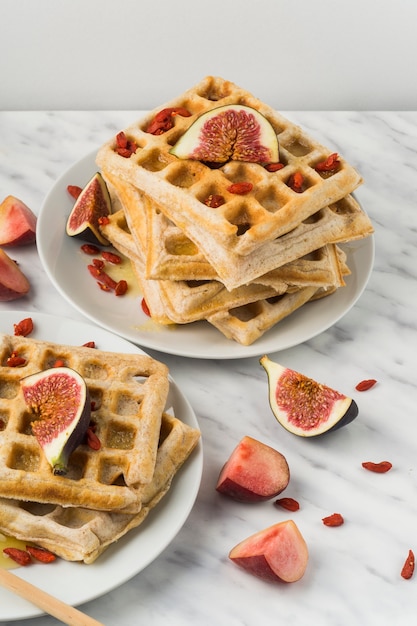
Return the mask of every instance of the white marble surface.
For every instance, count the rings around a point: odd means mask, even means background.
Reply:
[[[375,225],[376,256],[374,270],[367,289],[352,310],[331,329],[303,345],[269,356],[355,397],[361,414],[350,426],[318,440],[304,440],[290,435],[277,424],[268,406],[266,379],[257,359],[209,361],[155,354],[169,365],[173,376],[189,399],[199,419],[204,444],[204,468],[200,492],[188,520],[167,549],[142,572],[112,592],[80,608],[108,626],[161,625],[220,625],[285,624],[292,626],[404,625],[412,623],[417,611],[417,577],[405,582],[399,574],[409,548],[417,550],[417,504],[416,349],[417,261],[415,200],[417,189],[417,112],[286,112],[318,138],[343,153],[362,172],[366,182],[357,194]],[[278,448],[288,459],[292,478],[286,494],[298,499],[302,508],[293,515],[310,548],[309,568],[301,581],[293,585],[266,584],[241,570],[228,560],[228,550],[249,534],[291,516],[268,503],[252,506],[233,503],[215,492],[215,484],[220,468],[238,441],[246,433]],[[64,170],[133,118],[135,112],[0,112],[0,196],[16,195],[38,213],[46,193]],[[1,303],[0,308],[44,312],[84,320],[50,285],[34,248],[17,249],[13,252],[33,285],[32,296],[12,303]],[[391,460],[394,469],[386,475],[370,474],[361,468],[362,461]],[[336,511],[343,514],[346,521],[341,528],[325,528],[320,519]],[[364,378],[377,378],[378,385],[362,395],[355,391],[355,383]],[[46,616],[30,619],[32,626],[51,626],[57,621]],[[30,621],[15,621],[16,626]]]

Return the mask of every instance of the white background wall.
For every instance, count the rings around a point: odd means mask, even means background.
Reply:
[[[339,109],[417,109],[417,0],[58,0],[0,0],[0,109],[146,109],[156,107],[180,93],[208,74],[215,74],[236,82],[280,110]]]

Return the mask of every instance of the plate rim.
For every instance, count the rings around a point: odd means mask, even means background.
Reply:
[[[129,552],[132,548],[132,542],[140,544],[140,531],[152,534],[152,523],[155,533],[164,522],[160,516],[153,519],[152,510],[143,524],[120,538],[117,545],[110,546],[94,563],[87,565],[75,562],[70,562],[60,559],[53,564],[54,569],[64,569],[63,575],[80,574],[80,566],[88,578],[101,580],[91,592],[91,585],[84,585],[81,593],[74,592],[77,598],[73,597],[74,590],[59,595],[60,599],[74,607],[96,599],[117,588],[138,574],[159,557],[175,538],[187,520],[195,504],[201,484],[203,468],[203,447],[201,437],[188,463],[182,467],[171,487],[158,506],[169,520],[169,513],[174,511],[174,518],[166,525],[163,540],[156,548],[152,547],[149,554],[138,567],[130,562],[127,571],[117,576],[112,563],[112,553],[116,552],[116,561],[121,558],[120,553]],[[108,341],[110,345],[121,345],[120,351],[127,350],[133,353],[147,354],[144,350],[126,339],[101,327],[95,327],[90,323],[41,312],[16,309],[0,311],[0,333],[13,335],[13,324],[27,317],[32,317],[36,328],[30,337],[71,345],[71,341],[55,341],[42,336],[45,332],[37,330],[36,326],[40,324],[53,329],[53,333],[64,332],[56,329],[57,322],[65,329],[65,334],[88,332],[90,337],[95,333],[100,336],[100,341]],[[0,604],[0,622],[38,617],[45,614],[45,612],[1,587],[0,596],[5,595]],[[200,429],[197,417],[188,399],[170,374],[170,383],[171,397],[177,399],[176,403],[186,409],[186,422]],[[40,587],[39,574],[47,571],[44,565],[33,564],[30,568],[19,568],[12,572]],[[193,488],[185,494],[186,506],[180,513],[173,499],[176,490],[181,489],[181,482]],[[10,596],[12,612],[2,613]],[[9,329],[3,328],[9,323]],[[104,345],[102,350],[108,350]],[[35,334],[41,332],[40,337]],[[52,592],[44,587],[46,591]]]
[[[176,325],[174,330],[158,325],[158,329],[124,329],[111,321],[101,318],[93,305],[74,298],[60,282],[56,275],[54,264],[47,251],[47,231],[44,224],[52,210],[51,198],[60,190],[64,191],[73,171],[86,171],[85,184],[98,168],[94,169],[96,150],[92,150],[83,157],[70,165],[52,185],[41,206],[37,222],[37,239],[38,253],[44,270],[54,287],[70,305],[91,321],[137,345],[145,349],[155,350],[164,354],[200,359],[221,360],[256,357],[266,352],[279,352],[299,345],[326,331],[335,324],[355,305],[368,284],[373,268],[375,256],[375,242],[373,234],[363,239],[342,244],[349,251],[361,249],[366,262],[352,279],[360,282],[360,288],[352,288],[352,296],[346,305],[340,309],[336,315],[323,324],[313,324],[309,330],[295,339],[283,340],[287,327],[292,328],[292,321],[296,326],[298,317],[303,318],[305,311],[304,307],[286,318],[249,346],[243,346],[231,339],[224,338],[223,334],[205,321],[196,322],[192,324]],[[192,331],[199,328],[203,329],[203,333],[208,333],[208,339],[203,347],[199,347],[193,339]],[[166,338],[167,332],[178,334],[178,340],[174,347],[161,341],[161,334]],[[321,300],[306,304],[311,308],[323,306]],[[63,227],[61,239],[64,246],[66,238],[70,240]],[[346,282],[348,286],[353,277],[348,276]],[[80,245],[80,239],[70,245]],[[329,296],[334,298],[341,295],[336,293]],[[67,219],[62,208],[62,218]],[[63,192],[63,204],[67,201]]]

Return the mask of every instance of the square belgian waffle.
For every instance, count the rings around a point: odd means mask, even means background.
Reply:
[[[0,497],[58,504],[64,507],[84,507],[101,510],[121,510],[134,513],[140,509],[142,489],[153,479],[162,416],[169,389],[168,368],[148,355],[106,352],[93,348],[61,345],[3,333],[0,337]],[[92,416],[101,445],[100,450],[93,450],[87,445],[80,445],[71,455],[68,472],[65,476],[55,476],[31,430],[30,424],[35,418],[24,402],[20,381],[23,377],[53,367],[57,360],[74,369],[85,379],[94,408]],[[25,364],[19,367],[10,367],[6,361],[13,353],[25,359]]]
[[[241,285],[253,282],[264,284],[265,275],[272,271],[284,281],[294,281],[294,270],[297,266],[293,262],[313,253],[327,244],[344,242],[359,239],[372,233],[373,229],[370,220],[353,196],[349,195],[333,205],[321,209],[290,232],[264,245],[246,256],[237,258],[230,253],[229,264],[230,268],[228,280],[223,280],[209,263],[197,246],[174,224],[169,220],[150,197],[132,185],[103,172],[106,181],[108,185],[116,212],[122,209],[136,245],[142,249],[144,257],[144,278],[151,279],[196,281],[201,280],[216,280],[222,282],[229,291]],[[300,278],[303,262],[298,264]],[[105,225],[102,229],[105,236],[108,229]]]
[[[224,79],[209,76],[177,98],[153,111],[123,130],[128,140],[137,144],[137,150],[126,157],[118,153],[116,136],[102,146],[97,155],[97,164],[104,171],[133,185],[151,197],[161,211],[195,243],[226,285],[235,286],[249,281],[234,276],[234,261],[249,254],[265,244],[291,231],[324,207],[334,204],[355,190],[363,182],[360,175],[341,155],[339,170],[325,175],[316,171],[317,164],[327,159],[333,151],[314,140],[299,127],[243,89]],[[231,161],[215,169],[203,162],[178,159],[169,150],[200,115],[220,106],[234,104],[245,105],[257,110],[269,120],[278,135],[280,161],[284,167],[272,173],[259,164]],[[160,110],[169,107],[183,107],[190,113],[189,117],[175,116],[175,123],[171,129],[159,135],[146,132],[150,122]],[[252,191],[243,196],[228,192],[229,185],[243,181],[253,184]],[[301,193],[295,192],[288,182],[295,173],[302,174],[304,185]],[[204,204],[210,195],[222,195],[225,201],[220,207],[212,208]]]
[[[58,556],[70,561],[83,561],[91,564],[105,549],[132,529],[140,525],[168,491],[175,476],[199,441],[200,435],[199,431],[184,423],[177,417],[165,412],[162,416],[158,448],[154,473],[151,481],[144,489],[142,495],[142,507],[137,514],[128,514],[117,512],[94,511],[90,509],[75,507],[66,508],[51,504],[43,504],[0,498],[0,531],[6,534],[48,549]]]
[[[310,287],[332,289],[344,284],[343,276],[349,273],[343,253],[334,245],[328,245],[301,259],[296,260],[255,280],[253,283],[228,291],[220,281],[156,280],[146,279],[144,275],[145,255],[140,244],[136,245],[134,240],[127,227],[123,210],[119,211],[109,217],[109,223],[102,227],[102,232],[119,252],[125,254],[133,264],[144,295],[153,317],[157,321],[162,302],[162,324],[165,316],[172,322],[183,324],[207,318],[221,311],[225,312],[256,301],[275,298],[279,295],[296,291],[303,287]]]

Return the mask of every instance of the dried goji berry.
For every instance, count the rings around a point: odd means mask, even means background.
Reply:
[[[404,563],[403,567],[401,571],[401,576],[405,579],[409,579],[413,576],[415,565],[415,560],[413,551],[410,549],[408,553],[408,555]]]
[[[15,352],[14,352],[7,358],[6,364],[10,367],[19,367],[25,365],[27,361],[25,358],[21,357]]]
[[[68,193],[75,199],[77,199],[81,193],[82,192],[82,188],[78,186],[74,185],[68,185],[67,188]]]
[[[151,314],[148,306],[144,298],[142,298],[141,303],[141,307],[144,313],[149,317],[151,317]]]
[[[91,256],[96,255],[100,253],[100,250],[96,245],[87,243],[82,245],[81,245],[80,249],[86,254],[91,255]]]
[[[28,336],[32,331],[33,333],[34,326],[32,318],[29,317],[22,320],[16,324],[14,324],[14,335],[17,336]]]
[[[98,218],[98,223],[101,227],[103,225],[108,225],[110,222],[110,220],[108,216],[102,216]]]
[[[274,504],[287,510],[291,511],[295,511],[299,510],[300,506],[297,500],[294,499],[289,497],[283,497],[278,499],[277,499]]]
[[[65,362],[61,359],[56,359],[53,365],[54,368],[63,367],[65,366]]]
[[[101,443],[99,439],[91,427],[90,425],[87,429],[86,434],[87,443],[88,447],[89,447],[94,450],[99,450],[101,447]]]
[[[123,280],[118,281],[115,287],[115,295],[118,296],[124,296],[128,289],[128,285],[126,280],[122,279]]]
[[[253,188],[253,184],[249,182],[238,182],[230,185],[227,189],[230,193],[240,195],[244,195],[250,192]]]
[[[82,344],[83,347],[94,348],[96,347],[96,345],[94,341],[89,341]]]
[[[8,547],[3,549],[3,553],[8,556],[14,561],[20,565],[23,566],[29,565],[31,562],[31,556],[27,551],[17,548]]]
[[[342,515],[339,513],[333,513],[333,514],[326,517],[322,519],[324,525],[332,527],[340,526],[344,523],[344,519]]]
[[[92,261],[92,263],[94,266],[100,270],[103,269],[105,264],[103,260],[102,259],[94,258]]]
[[[27,545],[26,549],[30,556],[34,558],[38,561],[44,563],[50,563],[56,560],[56,555],[46,549],[38,547]]]
[[[107,251],[103,251],[102,254],[103,259],[113,264],[119,264],[122,262],[122,258],[117,254]]]
[[[383,461],[378,463],[370,462],[364,462],[362,463],[362,467],[369,471],[376,473],[385,473],[389,471],[392,467],[392,463],[388,461]]]
[[[303,175],[299,172],[296,172],[290,176],[287,182],[287,184],[294,192],[298,193],[302,193],[304,190],[304,179]]]
[[[183,107],[172,107],[170,108],[166,108],[158,112],[151,121],[145,131],[150,134],[157,135],[163,134],[172,128],[174,124],[173,118],[176,114],[184,117],[188,117],[192,114],[188,110]]]
[[[279,162],[275,163],[270,163],[266,165],[265,164],[265,169],[269,172],[275,172],[281,170],[283,167],[284,169],[284,164]]]
[[[338,170],[340,166],[340,162],[339,160],[338,153],[333,153],[326,159],[316,164],[315,168],[317,172],[333,172]]]
[[[365,391],[373,387],[377,382],[375,379],[367,379],[362,381],[361,381],[356,385],[355,389],[358,391]]]
[[[137,148],[137,144],[132,140],[128,139],[123,131],[120,131],[116,136],[116,150],[117,154],[126,158],[129,158],[132,154],[136,152]]]
[[[216,208],[222,206],[225,202],[224,196],[215,194],[210,194],[204,201],[205,205],[211,208]]]

